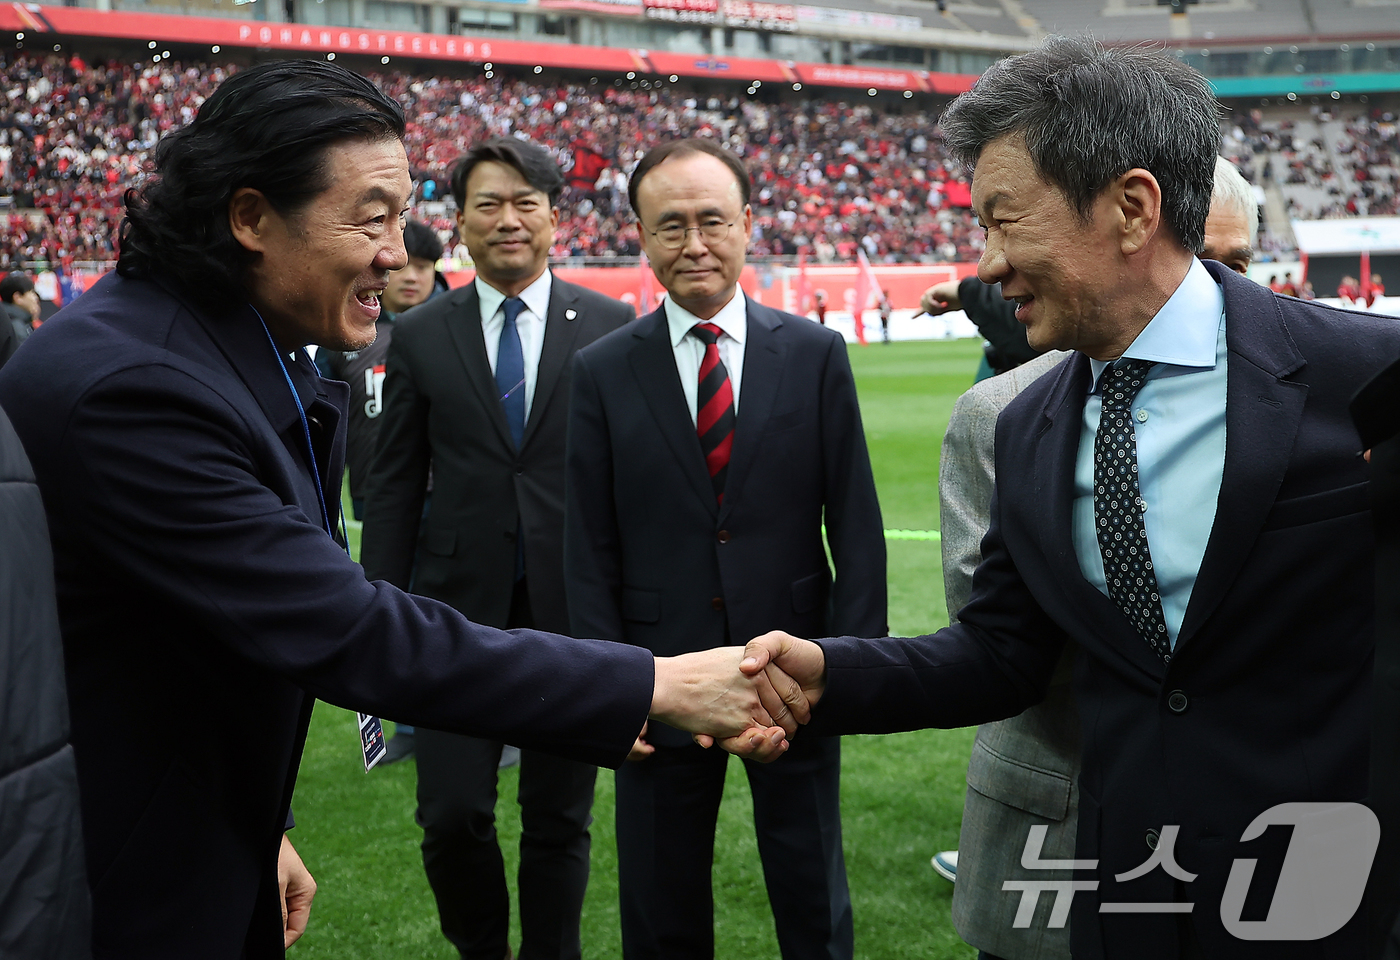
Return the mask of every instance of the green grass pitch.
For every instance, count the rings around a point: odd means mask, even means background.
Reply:
[[[318,702],[306,745],[294,802],[298,825],[291,837],[319,884],[309,929],[289,955],[307,960],[455,960],[456,952],[441,935],[418,849],[421,833],[413,822],[415,773],[412,762],[364,773],[352,714]],[[854,910],[857,957],[863,960],[967,960],[977,953],[959,940],[948,918],[952,887],[935,874],[928,861],[935,852],[956,847],[972,729],[845,739],[842,804],[845,850]],[[937,478],[940,442],[954,401],[972,382],[980,352],[978,341],[853,345],[851,353],[886,529],[937,530]],[[728,960],[776,960],[779,956],[754,837],[748,787],[738,761],[732,758],[717,832],[714,869],[716,956]],[[938,542],[890,540],[888,560],[891,632],[913,636],[947,624]],[[601,770],[597,781],[591,879],[583,916],[583,955],[590,960],[620,957],[611,771]],[[506,770],[499,779],[498,826],[512,888],[518,855],[517,772]],[[358,554],[358,530],[351,530],[352,549]]]

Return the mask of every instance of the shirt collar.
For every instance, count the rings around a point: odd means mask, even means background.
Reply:
[[[692,328],[700,323],[707,322],[715,324],[735,341],[742,344],[746,337],[747,314],[746,298],[741,290],[736,290],[735,296],[713,317],[706,321],[697,317],[668,298],[665,304],[666,319],[673,348],[678,346]]]
[[[546,269],[540,277],[518,295],[532,313],[543,320],[547,319],[549,302],[552,289],[552,271]],[[479,272],[474,281],[481,308],[481,316],[484,321],[494,316],[506,298],[505,294],[498,290],[482,278]]]
[[[1198,259],[1193,259],[1187,274],[1173,294],[1124,352],[1123,357],[1185,367],[1210,368],[1215,366],[1220,322],[1224,312],[1224,293]],[[1095,391],[1103,372],[1110,362],[1090,358],[1092,381]]]

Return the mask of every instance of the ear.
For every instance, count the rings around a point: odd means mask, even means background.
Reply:
[[[746,247],[752,237],[752,226],[753,216],[751,206],[746,204],[744,210],[743,218],[744,236]]]
[[[1160,184],[1152,173],[1142,168],[1135,168],[1118,177],[1113,186],[1111,196],[1118,209],[1120,221],[1120,248],[1125,256],[1134,254],[1146,247],[1162,226],[1161,204],[1162,200]]]
[[[252,188],[245,187],[237,190],[229,201],[228,212],[230,229],[236,241],[248,250],[259,253],[265,253],[268,245],[269,232],[273,225],[273,218],[281,219],[261,192]]]

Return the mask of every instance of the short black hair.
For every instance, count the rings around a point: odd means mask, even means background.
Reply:
[[[642,180],[649,171],[671,157],[692,154],[705,154],[715,157],[725,164],[733,173],[739,185],[744,205],[749,205],[752,190],[751,179],[746,167],[740,158],[713,140],[705,138],[691,138],[672,141],[659,145],[646,153],[634,169],[628,184],[628,200],[635,214],[640,218],[637,203],[637,191]]]
[[[22,272],[12,272],[5,275],[0,281],[0,302],[13,303],[16,295],[26,293],[35,289],[35,284],[32,279]]]
[[[1134,167],[1151,171],[1161,187],[1163,219],[1184,247],[1196,255],[1203,249],[1205,223],[1210,207],[1220,135],[1220,107],[1203,75],[1163,51],[1146,47],[1106,48],[1091,38],[1050,37],[1035,50],[1003,60],[989,68],[971,88],[951,103],[939,121],[951,155],[972,167],[987,144],[1011,135],[1023,138],[1038,175],[1060,189],[1081,217],[1088,219],[1095,199],[1115,179]]]
[[[436,233],[428,226],[420,221],[408,220],[404,228],[404,244],[409,257],[429,260],[435,263],[443,256],[443,244]]]
[[[565,184],[563,174],[554,158],[539,144],[512,137],[496,137],[475,145],[455,163],[450,173],[451,191],[459,209],[465,209],[467,183],[471,173],[481,162],[496,162],[509,166],[517,170],[529,186],[547,195],[551,207],[557,206]]]
[[[342,142],[402,140],[406,128],[402,108],[367,79],[333,63],[314,59],[267,62],[240,72],[223,82],[201,107],[192,123],[162,138],[155,151],[153,177],[125,193],[126,215],[120,230],[118,272],[127,277],[162,276],[199,301],[211,304],[246,300],[244,273],[256,257],[235,239],[229,225],[228,205],[235,191],[247,187],[260,191],[279,214],[296,214],[329,186],[332,176],[326,165],[327,149]]]

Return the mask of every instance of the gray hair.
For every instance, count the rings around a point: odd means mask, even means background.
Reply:
[[[1243,213],[1247,220],[1251,247],[1256,241],[1259,225],[1259,213],[1257,200],[1254,189],[1242,175],[1232,162],[1223,157],[1217,157],[1214,176],[1214,188],[1212,194],[1212,203],[1219,203]]]
[[[1139,47],[1107,49],[1090,37],[1050,37],[1036,50],[1000,61],[987,70],[970,90],[953,101],[941,117],[943,136],[952,155],[971,167],[987,144],[1012,135],[1023,139],[1039,176],[1060,189],[1081,218],[1088,219],[1095,199],[1115,179],[1135,167],[1152,172],[1161,187],[1163,220],[1187,250],[1201,253],[1213,186],[1214,161],[1220,145],[1219,106],[1205,78],[1165,52]]]

